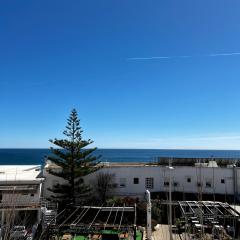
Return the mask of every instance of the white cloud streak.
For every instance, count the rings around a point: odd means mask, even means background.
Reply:
[[[210,54],[196,55],[192,55],[168,56],[160,56],[142,57],[135,57],[127,58],[128,61],[148,60],[158,60],[173,59],[188,58],[205,57],[221,57],[232,56],[236,56],[240,55],[240,52],[233,52],[231,53],[222,53]]]
[[[106,147],[111,148],[138,148],[161,149],[208,149],[231,150],[240,150],[240,134],[221,134],[217,135],[208,136],[210,135],[202,136],[180,136],[174,137],[148,138],[138,138],[124,139],[124,141],[121,139],[109,139],[106,141],[104,141],[104,145],[101,145],[101,139],[98,139],[98,147],[102,148]]]

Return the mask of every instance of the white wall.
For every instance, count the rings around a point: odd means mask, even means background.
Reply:
[[[148,190],[152,192],[157,192],[168,191],[168,186],[164,186],[164,182],[169,181],[169,171],[166,167],[162,166],[109,166],[101,169],[89,175],[84,178],[85,183],[90,184],[94,189],[97,175],[100,172],[110,173],[115,175],[113,182],[117,184],[117,188],[113,192],[114,195],[144,195],[146,188],[145,182],[147,178],[153,178],[154,180],[153,188]],[[202,193],[231,194],[233,194],[233,168],[205,167],[186,167],[175,167],[172,171],[172,183],[177,183],[177,187],[173,185],[172,189],[173,191],[189,193],[197,193],[201,190],[197,185],[198,181],[202,183]],[[51,175],[45,171],[44,196],[49,197],[52,193],[46,190],[50,187],[57,181],[61,184],[61,179]],[[134,178],[139,178],[139,183],[134,185],[133,181]],[[120,184],[123,183],[123,178],[125,179],[126,186],[121,188]],[[238,190],[240,193],[240,178],[238,181]],[[207,182],[211,183],[210,187],[205,186]],[[237,174],[239,177],[240,171],[237,167]],[[191,182],[187,182],[187,178],[191,178]],[[224,183],[220,183],[223,178]]]
[[[233,169],[229,168],[210,168],[182,167],[176,167],[171,173],[172,177],[173,191],[191,193],[198,193],[200,188],[196,186],[198,182],[202,182],[202,192],[205,193],[213,193],[213,192],[221,194],[233,194]],[[169,182],[169,171],[166,167],[146,166],[141,166],[137,167],[113,167],[105,168],[98,171],[100,171],[115,174],[115,183],[118,184],[118,188],[114,191],[119,194],[144,194],[146,189],[145,182],[146,178],[150,177],[154,178],[154,184],[153,189],[148,189],[152,192],[164,191],[168,191],[168,186],[164,186],[164,182]],[[93,173],[85,178],[87,182],[92,183],[92,181],[96,176],[97,173]],[[121,177],[122,178],[126,178],[126,187],[119,187]],[[138,176],[139,180],[139,184],[133,184],[133,178]],[[206,187],[206,182],[211,182],[211,187]],[[191,182],[187,182],[187,178],[191,178]],[[220,183],[223,178],[226,183]],[[174,183],[177,183],[177,186],[174,186]]]
[[[48,171],[45,167],[43,170],[43,175],[45,179],[43,185],[42,196],[45,198],[50,198],[51,195],[53,195],[53,192],[49,191],[48,188],[53,188],[53,186],[59,183],[64,184],[62,183],[66,183],[66,181],[61,178],[51,174],[50,175]],[[58,171],[60,171],[60,169],[55,170]]]

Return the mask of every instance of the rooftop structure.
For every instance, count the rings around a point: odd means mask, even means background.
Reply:
[[[217,158],[213,157],[207,158],[186,158],[172,157],[174,158],[166,157],[157,157],[156,159],[156,163],[159,165],[168,165],[170,161],[172,166],[195,166],[214,167],[225,167],[233,165],[240,166],[240,158]]]
[[[228,218],[233,218],[240,219],[240,213],[233,207],[227,203],[208,201],[179,201],[178,203],[180,207],[182,214],[186,217],[200,217],[200,215],[204,218],[209,218],[211,217],[220,219],[221,218],[225,219]]]
[[[235,208],[231,206],[227,203],[207,201],[181,201],[178,203],[181,211],[180,221],[178,221],[178,225],[179,231],[184,232],[184,236],[185,235],[192,239],[201,236],[199,237],[207,236],[211,235],[213,239],[230,239],[239,237],[240,218],[240,214]]]
[[[18,225],[24,223],[23,228],[28,227],[28,229],[36,228],[37,224],[40,222],[41,214],[41,204],[42,184],[44,179],[42,176],[41,165],[1,165],[0,170],[0,219],[2,227],[0,233],[0,237],[11,229],[17,224]],[[11,215],[11,222],[9,219]]]
[[[0,169],[0,208],[5,208],[14,206],[15,207],[32,207],[34,206],[39,207],[40,205],[41,191],[43,179],[41,176],[41,165],[2,165]]]
[[[0,172],[0,182],[16,182],[20,181],[33,182],[40,182],[41,180],[40,176],[41,172],[41,165],[1,165]]]
[[[111,239],[120,239],[125,240],[129,239],[140,240],[142,239],[142,235],[136,228],[136,211],[135,207],[123,206],[80,206],[71,209],[67,208],[65,209],[57,215],[55,220],[51,222],[45,232],[46,236],[51,237],[55,236],[57,238],[60,236],[64,236],[68,235],[71,240],[71,236],[75,236],[75,239],[82,237],[82,239],[100,239],[104,238]]]

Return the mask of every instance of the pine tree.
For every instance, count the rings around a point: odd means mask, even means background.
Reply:
[[[61,205],[62,204],[66,204],[75,205],[77,199],[81,198],[89,194],[90,188],[83,183],[83,177],[92,172],[97,170],[96,164],[100,156],[96,157],[91,154],[97,149],[95,148],[88,148],[88,146],[94,142],[91,139],[85,140],[82,139],[82,130],[80,126],[80,121],[78,118],[77,110],[73,109],[70,116],[67,120],[67,124],[66,128],[63,133],[67,138],[58,140],[60,139],[48,140],[53,144],[57,146],[57,148],[50,147],[50,149],[53,154],[47,158],[58,166],[61,167],[61,171],[48,170],[50,174],[57,176],[65,180],[64,183],[56,184],[53,188],[49,190],[56,194],[51,195],[52,200],[57,202]]]

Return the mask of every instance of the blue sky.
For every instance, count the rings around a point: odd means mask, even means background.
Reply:
[[[78,110],[85,137],[94,139],[96,147],[104,148],[143,148],[240,149],[240,1],[215,0],[147,1],[138,0],[106,1],[46,1],[18,0],[0,2],[0,147],[49,147],[49,138],[60,137],[72,107]]]

